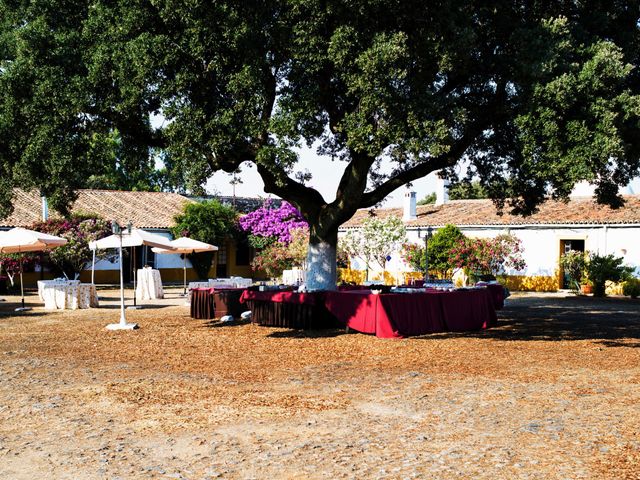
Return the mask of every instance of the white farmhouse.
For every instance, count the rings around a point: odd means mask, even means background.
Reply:
[[[364,219],[371,215],[384,217],[392,215],[402,218],[407,230],[408,241],[424,244],[428,231],[434,232],[448,224],[456,225],[467,237],[488,238],[507,233],[517,236],[522,242],[527,268],[521,272],[508,272],[508,286],[515,290],[553,291],[566,287],[559,266],[559,257],[568,250],[579,250],[623,257],[626,263],[636,268],[636,276],[640,276],[640,195],[624,195],[625,206],[616,210],[595,203],[591,197],[572,197],[568,202],[548,201],[541,206],[538,212],[528,217],[514,216],[507,213],[499,216],[491,200],[462,200],[448,201],[445,188],[438,188],[440,193],[434,205],[416,206],[415,192],[406,192],[404,208],[361,210],[341,228],[341,234],[358,227]],[[409,269],[397,253],[387,265],[387,270],[400,279]],[[352,268],[359,268],[356,260]]]

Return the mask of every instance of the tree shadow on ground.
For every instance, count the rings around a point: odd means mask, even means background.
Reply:
[[[347,334],[347,332],[343,329],[339,329],[331,328],[333,329],[311,330],[297,330],[299,329],[282,330],[270,333],[267,337],[274,338],[297,338],[301,339],[318,338],[328,338],[335,337]],[[264,327],[267,328],[274,328],[272,327]]]
[[[250,320],[246,320],[240,319],[235,320],[226,322],[222,322],[218,319],[212,319],[205,322],[202,326],[202,328],[223,328],[244,325],[250,323]]]
[[[426,339],[441,338],[481,338],[485,339],[525,341],[530,340],[557,341],[592,340],[608,347],[622,346],[636,348],[640,348],[640,342],[629,342],[628,339],[640,339],[640,301],[623,298],[600,298],[573,296],[562,297],[540,296],[530,297],[510,298],[507,306],[498,313],[498,326],[487,330],[472,332],[434,334],[421,337]]]

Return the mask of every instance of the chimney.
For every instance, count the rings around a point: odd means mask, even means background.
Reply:
[[[449,196],[448,191],[449,181],[438,176],[436,178],[436,198],[435,205],[439,206],[449,202]]]
[[[48,202],[46,196],[42,196],[41,199],[41,207],[42,221],[47,221],[49,217]]]
[[[416,207],[416,192],[411,191],[407,191],[405,194],[403,208],[403,221],[415,220],[417,218]]]

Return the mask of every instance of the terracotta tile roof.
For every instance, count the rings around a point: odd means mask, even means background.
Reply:
[[[616,210],[595,203],[591,197],[573,198],[566,203],[550,200],[541,205],[538,212],[528,217],[517,216],[511,215],[505,212],[502,216],[498,215],[495,207],[491,200],[460,200],[452,201],[440,206],[429,205],[417,207],[417,219],[405,222],[406,227],[431,226],[442,226],[448,224],[453,224],[460,226],[481,225],[485,226],[494,225],[502,226],[507,225],[525,225],[536,224],[540,225],[569,224],[617,224],[640,223],[640,195],[629,195],[624,197],[626,206]],[[373,214],[382,218],[393,215],[402,217],[403,212],[402,208],[369,210],[365,209],[359,210],[348,222],[344,224],[343,228],[357,227],[368,216]]]
[[[182,212],[185,204],[193,201],[175,193],[157,192],[96,190],[79,190],[77,199],[71,207],[71,212],[94,213],[107,220],[115,220],[119,223],[124,224],[131,220],[134,226],[140,228],[168,228],[174,224],[173,216]],[[0,220],[0,227],[28,226],[41,219],[41,197],[36,191],[27,192],[16,188],[13,199],[14,211],[10,216]],[[58,216],[57,212],[49,210],[50,217]]]

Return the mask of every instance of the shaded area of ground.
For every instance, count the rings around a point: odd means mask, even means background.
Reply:
[[[623,299],[599,299],[553,295],[514,295],[501,315],[498,329],[460,334],[440,334],[402,340],[387,340],[338,330],[306,332],[264,328],[245,323],[229,325],[190,319],[182,298],[168,299],[163,307],[126,312],[129,319],[142,327],[136,332],[107,332],[103,326],[116,320],[117,312],[110,308],[49,313],[38,308],[17,316],[8,301],[0,305],[0,478],[292,478],[541,478],[638,478],[640,455],[640,348],[640,303]],[[100,292],[105,297],[117,298],[117,292]]]

